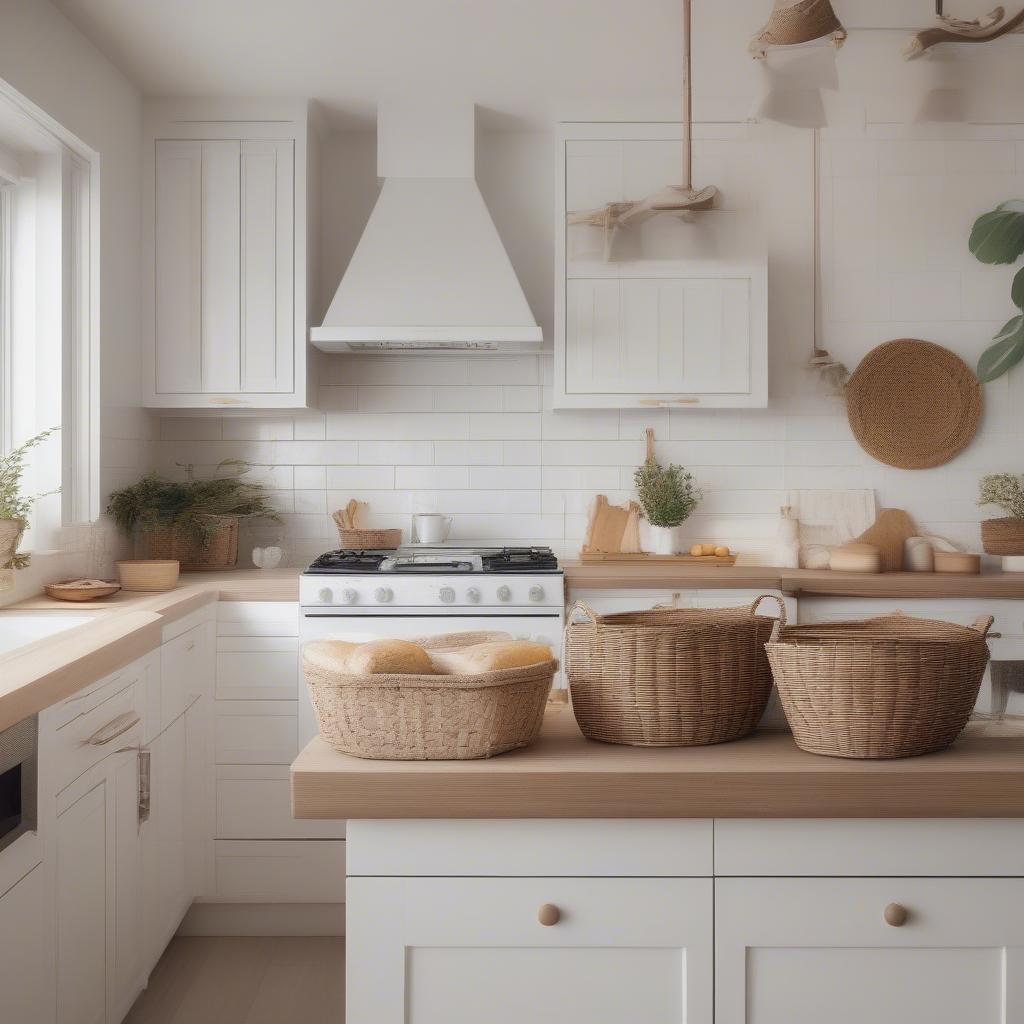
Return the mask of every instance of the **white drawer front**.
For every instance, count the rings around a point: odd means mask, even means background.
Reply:
[[[208,675],[210,667],[207,626],[201,623],[164,644],[161,649],[161,727],[165,728],[184,712],[202,693],[208,691]]]
[[[223,700],[296,700],[298,695],[298,639],[289,637],[220,637],[217,645],[216,674],[216,697]]]
[[[217,764],[290,764],[298,754],[298,709],[296,701],[218,701],[216,708],[215,737],[215,759]]]
[[[215,901],[258,903],[339,903],[345,900],[345,842],[324,840],[260,841],[240,841],[218,840],[215,844],[216,880]]]
[[[677,876],[708,876],[712,875],[713,841],[711,820],[634,819],[504,820],[357,820],[348,823],[348,838],[353,839],[349,875],[444,876]]]
[[[293,819],[291,811],[291,785],[287,766],[268,765],[249,769],[245,766],[237,766],[235,773],[250,769],[256,777],[222,777],[228,768],[219,770],[216,785],[217,812],[216,819],[216,834],[218,839],[340,839],[345,837],[345,822],[299,820]]]
[[[217,607],[217,636],[298,636],[299,612],[298,602],[222,602]]]
[[[121,747],[142,745],[144,730],[145,690],[140,680],[136,679],[89,711],[73,719],[56,733],[53,750],[55,789],[60,791],[90,768]]]
[[[1024,876],[1024,819],[720,819],[715,822],[714,859],[716,876]]]

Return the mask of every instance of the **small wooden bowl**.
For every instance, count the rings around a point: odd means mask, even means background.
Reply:
[[[122,589],[120,584],[113,582],[79,578],[50,584],[45,586],[45,592],[49,597],[59,600],[74,602],[83,602],[105,598],[117,593]]]
[[[857,542],[833,548],[830,554],[830,567],[833,571],[846,572],[854,572],[876,574],[882,571],[881,553],[878,547],[870,544]]]
[[[959,574],[981,574],[981,555],[961,552],[950,552],[935,550],[934,555],[934,571],[938,573]]]
[[[122,588],[127,591],[140,592],[160,592],[173,589],[177,584],[180,572],[180,562],[176,560],[128,560],[115,562]]]

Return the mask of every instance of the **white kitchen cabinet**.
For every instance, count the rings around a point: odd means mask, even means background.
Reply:
[[[710,155],[716,174],[725,174],[733,188],[723,192],[731,208],[688,218],[662,217],[608,234],[600,227],[567,224],[567,215],[645,196],[680,178],[681,168],[681,126],[663,123],[571,123],[561,125],[557,143],[556,282],[554,408],[649,407],[764,407],[767,403],[768,271],[756,210],[758,186],[753,183],[747,131],[731,128],[700,142]]]
[[[46,1024],[54,1019],[53,963],[47,909],[51,904],[47,897],[47,870],[41,863],[0,896],[0,1000],[3,1024]]]
[[[821,878],[767,879],[735,878],[716,880],[716,1024],[842,1024],[1006,1024],[1024,1019],[1024,879]],[[908,915],[902,927],[886,923],[886,907],[895,904],[904,908]]]
[[[626,1020],[648,1024],[712,1024],[712,879],[587,878],[350,878],[347,888],[347,1021],[351,1024],[474,1024],[485,1019],[490,1024],[619,1024]],[[558,922],[546,925],[539,920],[542,906],[557,907]]]
[[[312,286],[308,264],[312,246],[308,226],[313,219],[316,196],[308,169],[316,151],[316,135],[305,104],[232,105],[154,101],[147,111],[145,191],[146,269],[146,405],[151,407],[252,409],[302,407],[307,404],[309,365],[306,342]]]

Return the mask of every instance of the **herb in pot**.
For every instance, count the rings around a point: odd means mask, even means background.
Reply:
[[[0,457],[0,569],[20,569],[28,565],[31,557],[27,554],[18,554],[17,549],[27,525],[27,519],[35,502],[46,495],[26,496],[21,493],[21,483],[25,468],[25,461],[28,453],[57,431],[60,427],[54,427],[35,435],[6,455]]]

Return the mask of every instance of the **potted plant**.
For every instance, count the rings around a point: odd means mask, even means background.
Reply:
[[[122,531],[135,538],[136,556],[142,559],[177,559],[185,570],[207,570],[233,567],[237,560],[239,520],[263,518],[281,521],[268,502],[265,489],[261,485],[243,480],[240,475],[251,467],[236,460],[228,460],[217,467],[232,466],[239,471],[234,475],[202,480],[194,479],[191,466],[187,467],[187,477],[184,482],[172,481],[151,472],[136,484],[111,493],[106,511]]]
[[[0,456],[0,570],[22,569],[29,564],[30,555],[18,553],[18,547],[27,526],[27,518],[35,501],[46,495],[28,497],[21,494],[21,481],[25,468],[25,460],[28,453],[60,428],[51,428],[32,437],[5,456]]]
[[[981,524],[983,548],[986,553],[996,555],[1024,555],[1024,490],[1020,477],[1012,474],[990,474],[980,480],[978,506],[993,506],[1002,510],[1006,515],[1001,518],[984,520]]]
[[[1024,252],[1024,200],[1009,200],[978,218],[973,227],[969,241],[969,249],[981,263],[1012,265]],[[1024,357],[1024,267],[1015,274],[1011,287],[1011,300],[1019,312],[1006,323],[993,340],[995,342],[978,358],[977,375],[981,382],[992,381],[1005,373]]]
[[[674,464],[664,467],[654,459],[653,450],[649,445],[647,460],[635,471],[634,481],[645,517],[652,528],[653,554],[670,555],[678,551],[678,526],[693,513],[703,493],[694,486],[692,475],[682,467]]]

